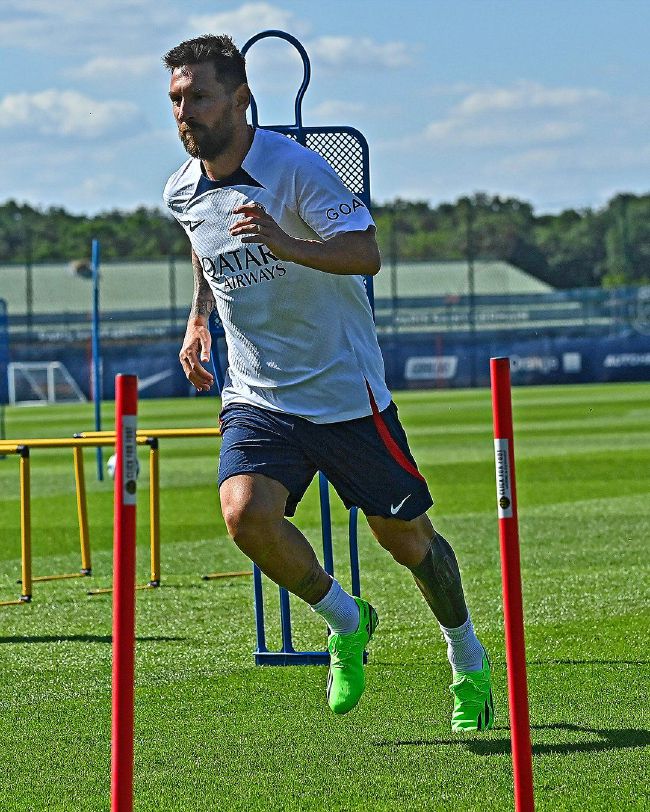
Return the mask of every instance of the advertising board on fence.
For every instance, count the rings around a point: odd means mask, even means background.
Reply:
[[[445,336],[443,340],[438,337],[434,348],[430,335],[409,334],[381,341],[389,385],[393,389],[411,388],[487,386],[489,382],[489,358],[497,356],[509,356],[511,363],[511,377],[513,384],[537,384],[621,381],[650,381],[650,335],[646,336],[629,332],[611,336],[519,338],[488,337],[482,333],[480,341],[473,345],[467,336]]]
[[[432,347],[431,335],[407,335],[380,339],[388,383],[392,389],[489,386],[489,357],[508,355],[511,360],[511,378],[514,385],[619,381],[650,381],[650,336],[630,334],[601,337],[565,337],[513,340],[482,337],[481,343],[474,347],[466,336],[439,338]],[[187,396],[194,393],[183,373],[178,360],[180,340],[154,338],[145,344],[131,340],[104,340],[102,347],[102,374],[105,398],[112,399],[114,395],[112,382],[116,373],[136,374],[141,381],[140,394],[142,398]],[[91,366],[87,344],[83,342],[69,343],[53,342],[47,345],[47,361],[60,360],[86,396],[90,396]],[[26,344],[12,344],[12,359],[18,361],[43,360],[43,347]],[[0,375],[0,399],[6,386],[6,372]],[[0,344],[0,372],[3,363]]]
[[[650,381],[650,287],[609,290],[595,289],[512,296],[496,295],[477,297],[472,317],[468,297],[377,300],[377,327],[389,386],[394,389],[489,386],[489,357],[510,356],[513,385],[621,381]],[[184,326],[184,312],[152,311],[118,311],[105,313],[102,324],[102,378],[105,398],[112,399],[114,375],[119,372],[139,375],[141,397],[173,397],[194,394],[177,360]],[[88,314],[57,313],[38,316],[30,329],[15,316],[9,318],[11,362],[61,362],[88,398],[91,390],[91,358]],[[6,401],[8,350],[6,313],[0,301],[0,402]],[[216,340],[223,369],[226,363],[224,341]]]

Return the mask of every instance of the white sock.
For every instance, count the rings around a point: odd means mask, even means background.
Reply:
[[[448,658],[454,672],[463,671],[476,671],[481,670],[484,650],[475,633],[471,619],[468,614],[466,622],[461,626],[454,628],[447,628],[440,625],[444,637],[447,643]]]
[[[357,631],[359,624],[360,613],[359,608],[352,596],[345,592],[337,581],[333,579],[330,589],[323,599],[311,608],[324,618],[333,633],[344,634],[349,634]]]

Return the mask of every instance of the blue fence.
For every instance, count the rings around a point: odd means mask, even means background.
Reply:
[[[515,384],[531,384],[650,380],[650,288],[630,288],[607,291],[599,289],[513,296],[404,298],[395,301],[381,297],[376,300],[377,326],[389,384],[394,389],[413,388],[488,386],[489,357],[508,354],[512,361],[512,379]],[[142,397],[170,397],[194,394],[177,361],[188,310],[178,309],[105,312],[102,316],[102,378],[105,398],[112,399],[114,377],[117,372],[138,374]],[[18,317],[9,317],[10,350],[13,361],[62,361],[85,395],[90,395],[91,367],[91,321],[89,313],[34,315],[31,327]],[[5,322],[5,310],[0,305],[0,402],[7,397]],[[224,339],[217,341],[219,354],[225,366]]]
[[[629,332],[608,336],[576,336],[510,337],[482,333],[478,341],[469,335],[443,335],[419,334],[380,338],[389,384],[392,389],[489,386],[489,358],[496,356],[509,356],[511,360],[511,377],[513,384],[539,384],[650,380],[650,337]]]

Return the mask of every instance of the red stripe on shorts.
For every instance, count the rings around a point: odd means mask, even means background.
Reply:
[[[417,479],[425,482],[424,478],[413,464],[405,455],[392,436],[379,411],[371,389],[369,385],[366,381],[372,412],[373,421],[379,435],[391,456],[400,466]]]

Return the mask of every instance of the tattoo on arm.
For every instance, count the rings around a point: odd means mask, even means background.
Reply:
[[[200,261],[194,252],[192,252],[192,262],[194,274],[194,286],[192,304],[190,312],[190,316],[203,316],[208,318],[215,304],[214,296],[210,287],[203,274],[203,270]]]

